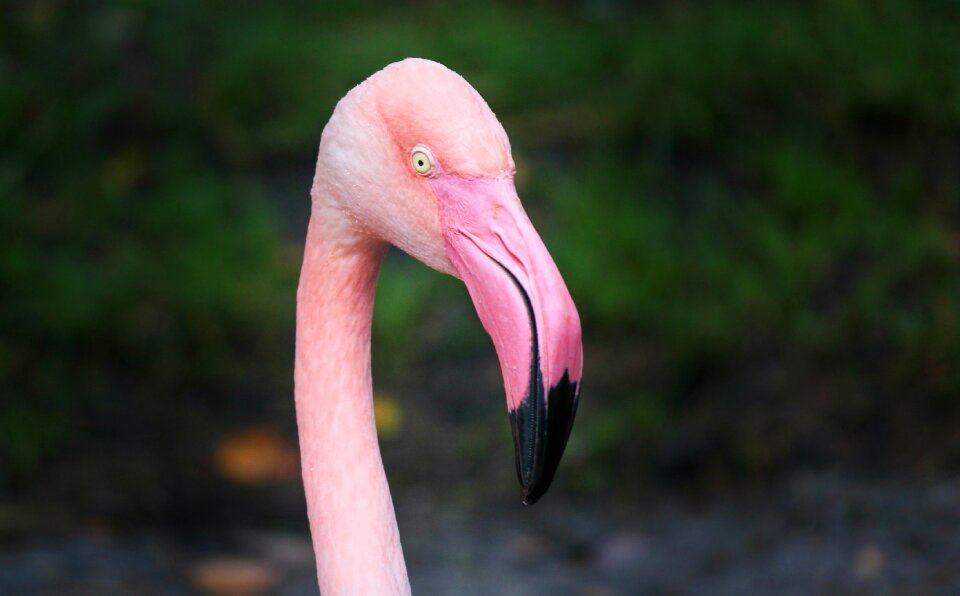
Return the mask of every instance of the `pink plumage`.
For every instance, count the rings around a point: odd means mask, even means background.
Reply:
[[[312,193],[312,209],[298,294],[295,388],[304,482],[320,587],[323,594],[405,594],[410,592],[393,506],[381,459],[373,414],[370,362],[370,335],[375,281],[387,245],[394,244],[435,269],[463,279],[500,358],[515,443],[517,469],[526,502],[535,502],[550,484],[564,448],[578,403],[582,361],[580,319],[559,272],[522,208],[512,182],[514,166],[506,133],[480,95],[457,74],[432,61],[409,59],[386,67],[350,91],[339,103],[322,136]]]

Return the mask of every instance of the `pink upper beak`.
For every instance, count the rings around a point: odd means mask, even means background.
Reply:
[[[513,429],[518,474],[524,493],[524,503],[535,503],[549,487],[566,445],[577,407],[582,366],[581,328],[577,310],[557,268],[520,204],[512,179],[467,179],[441,173],[430,178],[429,182],[440,203],[441,222],[447,257],[465,283],[483,325],[493,340],[503,373],[508,411]]]

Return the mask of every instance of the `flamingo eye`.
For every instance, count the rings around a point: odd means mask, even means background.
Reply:
[[[427,175],[432,169],[432,164],[429,156],[423,151],[416,150],[412,154],[412,165],[416,172],[421,175]]]

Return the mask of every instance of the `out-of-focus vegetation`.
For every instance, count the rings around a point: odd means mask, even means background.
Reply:
[[[477,88],[506,125],[519,164],[519,191],[581,308],[588,350],[584,406],[569,452],[585,489],[641,479],[637,467],[684,469],[712,459],[728,474],[764,477],[785,464],[830,464],[834,457],[860,462],[941,468],[960,465],[955,428],[960,419],[960,10],[955,2],[661,3],[638,10],[616,1],[523,7],[482,3],[377,3],[14,2],[0,20],[0,479],[33,477],[39,464],[92,436],[156,433],[158,441],[203,436],[205,414],[263,408],[261,396],[290,395],[294,292],[303,220],[283,232],[284,211],[271,180],[302,174],[304,204],[320,132],[340,96],[370,73],[403,56],[432,57],[459,72]],[[458,285],[409,260],[390,259],[379,288],[375,356],[390,374],[399,374],[420,347],[409,339]]]

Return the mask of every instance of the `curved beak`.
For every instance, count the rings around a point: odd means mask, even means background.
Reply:
[[[577,310],[556,266],[520,204],[512,179],[468,179],[442,174],[430,178],[430,184],[438,198],[446,255],[465,284],[484,327],[493,340],[503,374],[508,412],[513,430],[517,471],[526,504],[533,504],[545,493],[554,476],[567,442],[578,404],[582,362],[581,326]]]

